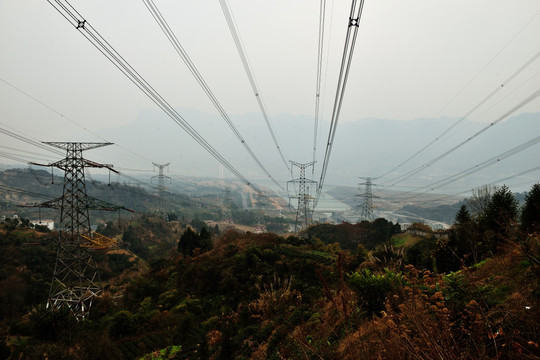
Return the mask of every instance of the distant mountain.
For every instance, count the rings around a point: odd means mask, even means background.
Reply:
[[[417,119],[406,121],[383,119],[363,119],[339,123],[337,130],[326,180],[326,184],[347,185],[356,185],[360,176],[377,177],[386,174],[382,181],[392,184],[392,179],[407,173],[446,153],[484,128],[488,129],[450,154],[397,185],[426,185],[468,169],[532,139],[540,133],[540,113],[524,113],[494,125],[443,117],[436,119]],[[145,110],[133,123],[123,127],[104,129],[97,132],[102,136],[157,161],[170,162],[175,172],[188,176],[219,178],[220,164],[178,126],[158,110]],[[272,186],[272,182],[253,161],[244,147],[219,116],[192,110],[178,109],[178,113],[222,155],[227,159],[248,178],[263,185]],[[260,114],[244,114],[230,118],[249,146],[273,176],[283,185],[290,177],[275,146],[265,123]],[[313,135],[313,117],[284,114],[278,114],[271,117],[272,125],[286,160],[294,160],[302,163],[312,161]],[[456,193],[455,189],[471,188],[503,178],[510,177],[537,165],[538,144],[530,148],[443,188],[443,192]],[[109,161],[120,167],[141,167],[145,160],[139,157],[125,156],[121,147]],[[329,124],[321,120],[317,156],[317,169],[321,164],[321,158],[324,153]],[[151,169],[152,165],[149,161],[145,169]],[[233,177],[225,170],[225,177]],[[313,177],[317,180],[318,170]],[[441,137],[450,128],[447,134]]]

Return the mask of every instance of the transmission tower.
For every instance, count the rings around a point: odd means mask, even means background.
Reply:
[[[255,233],[264,233],[267,231],[266,228],[264,221],[264,208],[265,200],[264,195],[263,197],[261,193],[257,193],[256,198],[255,216],[256,222],[255,228]]]
[[[360,177],[366,181],[359,184],[359,190],[361,190],[361,186],[364,186],[364,190],[363,194],[354,195],[358,197],[363,197],[363,202],[361,206],[361,213],[358,222],[365,221],[363,220],[372,221],[375,219],[373,208],[374,209],[373,203],[372,199],[378,196],[373,196],[372,191],[372,182],[373,178],[369,177]]]
[[[153,161],[154,168],[154,170],[156,166],[159,170],[159,174],[157,176],[153,176],[152,179],[157,177],[158,181],[158,184],[157,189],[160,196],[164,196],[163,195],[166,189],[164,183],[164,181],[167,177],[170,181],[170,177],[163,174],[163,169],[169,166],[171,164],[169,163],[163,164],[161,165],[154,162]]]
[[[223,201],[222,217],[221,220],[222,222],[230,224],[234,224],[231,207],[232,207],[232,199],[231,190],[230,188],[226,188],[224,192]]]
[[[298,201],[295,225],[295,232],[301,229],[306,229],[311,221],[312,219],[312,211],[310,205],[311,200],[314,198],[310,196],[310,190],[308,185],[313,184],[317,184],[317,182],[310,179],[306,179],[305,172],[306,168],[313,166],[315,162],[306,163],[302,164],[294,161],[290,161],[292,166],[297,166],[300,170],[300,174],[299,178],[288,181],[288,183],[298,184],[297,194],[289,199],[298,199]]]
[[[32,163],[36,165],[55,167],[65,171],[62,197],[38,205],[38,207],[61,209],[59,237],[57,241],[57,253],[56,262],[47,303],[47,308],[60,308],[66,306],[73,312],[77,319],[84,319],[87,315],[92,304],[93,299],[101,293],[102,289],[100,278],[93,256],[93,249],[107,247],[113,245],[115,241],[91,231],[89,209],[113,211],[124,208],[87,196],[84,168],[105,168],[116,173],[119,173],[112,169],[112,165],[100,164],[83,158],[82,152],[112,144],[109,143],[44,142],[51,146],[66,150],[66,158],[48,165]]]

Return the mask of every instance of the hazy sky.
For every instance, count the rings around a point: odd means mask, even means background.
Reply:
[[[448,1],[426,0],[366,0],[340,121],[345,122],[366,118],[409,120],[417,118],[461,117],[540,51],[540,2],[536,0],[462,0]],[[80,124],[92,132],[129,125],[145,112],[156,107],[45,0],[0,0],[0,79],[9,82],[65,116],[59,116],[0,81],[0,127],[24,132],[34,138],[47,141],[72,140],[100,141],[95,136],[82,130]],[[279,114],[314,116],[319,2],[314,0],[228,0],[262,94],[271,118]],[[212,114],[217,112],[160,30],[142,1],[96,0],[88,1],[74,0],[70,2],[170,104],[179,109],[190,109]],[[169,24],[216,96],[234,121],[237,116],[260,112],[230,34],[218,0],[154,0]],[[331,111],[350,8],[350,1],[328,1],[323,76],[322,117],[328,119]],[[470,120],[488,123],[540,88],[540,58],[536,60],[471,116]],[[313,126],[300,129],[291,124],[291,128],[275,129],[279,132],[295,131],[299,136],[313,138]],[[0,134],[0,144],[35,151],[24,144]],[[540,100],[536,99],[516,113],[540,111]],[[192,140],[178,128],[178,143],[173,151],[182,152],[181,143]],[[253,116],[252,121],[268,136],[263,117]],[[224,131],[217,134],[201,134],[210,138],[214,136],[230,137],[232,143],[237,141],[231,132]],[[295,144],[281,144],[294,159]],[[159,132],[149,138],[136,141],[159,141]],[[169,162],[167,155],[159,159],[143,154],[158,162]],[[321,138],[326,136],[328,130],[324,124],[320,130]],[[312,159],[304,158],[296,161],[306,162]]]

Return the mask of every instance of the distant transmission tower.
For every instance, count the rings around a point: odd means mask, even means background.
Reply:
[[[312,220],[312,211],[310,205],[311,200],[313,200],[309,193],[309,184],[317,184],[317,182],[310,179],[306,179],[305,172],[306,168],[314,165],[315,162],[306,163],[302,164],[294,161],[290,161],[293,166],[297,166],[300,170],[300,174],[299,178],[288,181],[288,183],[298,184],[297,194],[289,198],[294,199],[298,199],[297,211],[295,225],[295,232],[301,229],[306,229]]]
[[[223,202],[222,217],[221,221],[225,223],[232,224],[234,224],[231,207],[232,207],[232,199],[231,190],[230,188],[226,188],[224,194]]]
[[[267,231],[266,228],[264,221],[264,210],[265,198],[261,195],[263,194],[258,193],[256,196],[255,213],[256,222],[255,227],[255,233],[264,233]]]
[[[361,206],[361,213],[358,222],[365,221],[363,220],[372,221],[375,219],[373,208],[374,210],[372,198],[378,196],[373,196],[372,191],[372,182],[373,178],[369,177],[360,177],[366,181],[359,184],[359,190],[361,190],[361,186],[364,186],[364,190],[363,194],[355,195],[358,197],[363,197],[363,202]]]
[[[160,196],[164,196],[163,195],[166,189],[164,183],[165,178],[171,179],[169,178],[171,177],[163,175],[163,169],[169,166],[170,164],[171,163],[167,163],[162,165],[153,162],[154,167],[157,167],[159,170],[159,175],[151,177],[153,178],[157,178],[158,180],[158,184],[157,189]]]
[[[41,164],[33,164],[44,166],[57,167],[65,172],[64,178],[63,193],[61,197],[44,203],[37,206],[61,209],[59,237],[57,243],[57,253],[56,262],[47,303],[47,308],[58,308],[66,306],[74,313],[77,319],[84,319],[87,315],[94,299],[102,290],[99,274],[93,256],[93,249],[107,247],[113,245],[115,241],[91,231],[89,213],[90,209],[111,211],[123,208],[87,196],[84,168],[105,168],[117,173],[111,165],[99,164],[83,158],[82,152],[112,144],[106,143],[44,142],[47,144],[65,150],[67,154],[65,159],[47,165]]]

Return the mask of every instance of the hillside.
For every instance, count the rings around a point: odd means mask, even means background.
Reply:
[[[44,307],[54,262],[56,233],[36,231],[26,219],[6,219],[0,226],[0,282],[1,286],[0,357],[10,359],[326,359],[522,359],[540,359],[540,184],[536,184],[527,195],[521,211],[514,196],[505,186],[495,191],[481,213],[471,213],[465,205],[460,207],[450,231],[434,231],[425,224],[415,223],[403,233],[398,225],[383,219],[358,224],[316,225],[307,229],[305,239],[294,236],[284,237],[271,233],[258,234],[226,229],[215,223],[166,221],[161,217],[144,215],[123,222],[109,222],[98,230],[119,240],[120,248],[95,249],[95,257],[104,284],[103,293],[96,297],[88,318],[80,322],[65,308],[52,310]]]
[[[140,359],[157,359],[155,351],[161,349],[162,359],[359,359],[432,359],[436,357],[470,359],[498,358],[539,359],[538,330],[540,315],[538,304],[540,266],[532,260],[540,256],[539,237],[534,238],[527,253],[519,244],[507,243],[500,254],[457,272],[445,274],[388,261],[383,264],[366,258],[366,253],[343,250],[338,245],[281,237],[271,234],[251,234],[232,231],[216,238],[212,250],[188,256],[178,254],[153,261],[147,271],[128,274],[124,272],[111,273],[108,282],[116,284],[95,302],[90,319],[75,324],[70,313],[48,313],[38,305],[43,303],[53,254],[34,256],[33,262],[48,265],[39,267],[21,257],[25,266],[8,261],[3,264],[2,290],[12,296],[2,296],[4,313],[1,327],[3,336],[2,355],[11,354],[11,359],[30,359],[45,353],[56,359]],[[33,238],[40,235],[29,231],[15,233],[5,229],[0,234],[3,254],[25,251],[13,236]],[[37,295],[18,300],[14,285],[21,276],[39,281],[22,293]],[[379,257],[383,248],[377,247],[372,254]],[[112,270],[110,252],[107,266]],[[407,241],[408,247],[418,241]]]
[[[86,188],[89,196],[141,213],[162,212],[174,213],[185,218],[193,218],[205,216],[211,218],[219,216],[219,207],[199,197],[194,199],[178,193],[166,193],[166,202],[159,198],[155,191],[147,189],[139,185],[131,185],[115,182],[110,183],[98,181],[87,175]],[[29,168],[27,169],[8,169],[0,172],[0,215],[9,216],[16,214],[26,218],[38,218],[40,211],[35,208],[21,208],[20,205],[35,205],[62,196],[63,177],[53,176],[47,171]],[[99,211],[94,214],[96,223],[117,219],[119,214],[114,212]],[[41,217],[59,220],[59,211],[43,208],[41,212]],[[121,215],[128,218],[132,215],[124,210]]]

